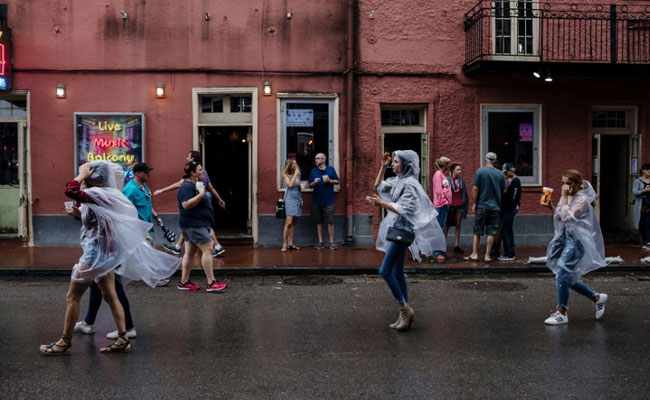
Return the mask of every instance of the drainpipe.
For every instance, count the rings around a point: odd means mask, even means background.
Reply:
[[[346,246],[352,246],[354,242],[354,196],[353,139],[353,105],[354,101],[353,97],[354,93],[354,19],[354,0],[347,0],[347,58],[346,81],[346,158],[345,162],[346,214],[346,226],[347,224],[345,243]]]

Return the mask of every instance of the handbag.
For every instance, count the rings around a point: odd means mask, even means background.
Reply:
[[[282,219],[286,218],[285,203],[283,199],[279,199],[276,204],[276,218],[281,219]]]
[[[387,232],[386,239],[388,241],[409,245],[413,242],[415,238],[415,234],[414,230],[413,225],[404,218],[400,216],[395,222],[392,227],[389,228]]]

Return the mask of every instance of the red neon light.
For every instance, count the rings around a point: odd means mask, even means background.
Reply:
[[[112,139],[97,137],[95,137],[93,141],[93,145],[98,148],[104,149],[112,147],[123,147],[128,148],[129,146],[128,141],[122,138]]]
[[[3,75],[4,77],[5,71],[5,46],[2,44],[0,44],[0,75]]]

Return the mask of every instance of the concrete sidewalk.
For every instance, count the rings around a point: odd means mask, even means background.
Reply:
[[[375,274],[382,261],[383,254],[372,247],[348,247],[340,246],[338,250],[323,249],[317,251],[311,246],[283,253],[278,247],[229,246],[224,256],[214,259],[215,273],[219,275],[270,275],[325,274]],[[18,242],[0,243],[0,275],[23,275],[68,274],[81,255],[81,249],[77,247],[27,247]],[[449,274],[543,272],[549,272],[544,264],[527,264],[528,258],[544,256],[547,248],[540,246],[519,246],[517,250],[517,259],[511,262],[473,262],[463,260],[463,255],[450,254],[449,259],[443,263],[432,262],[428,260],[418,263],[409,259],[406,268],[409,273],[445,273]],[[619,256],[625,261],[621,264],[613,264],[603,269],[607,271],[621,271],[650,270],[650,264],[643,264],[640,259],[650,254],[637,246],[627,245],[610,245],[606,251],[608,257]],[[464,257],[472,251],[466,248]]]

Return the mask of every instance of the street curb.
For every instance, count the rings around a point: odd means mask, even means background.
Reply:
[[[216,276],[261,276],[278,275],[282,276],[301,275],[378,275],[378,267],[357,267],[351,266],[329,267],[298,266],[294,267],[276,266],[265,267],[214,268]],[[484,268],[476,267],[443,267],[435,266],[410,266],[405,268],[406,274],[419,275],[510,275],[552,273],[547,267],[542,265],[516,265],[505,267],[488,267]],[[71,269],[35,269],[20,267],[0,269],[0,277],[36,277],[59,276],[70,276]],[[650,265],[617,265],[608,266],[592,272],[589,274],[608,273],[650,272]],[[201,273],[202,269],[193,269],[192,273],[196,275]],[[172,276],[180,276],[179,270]]]

